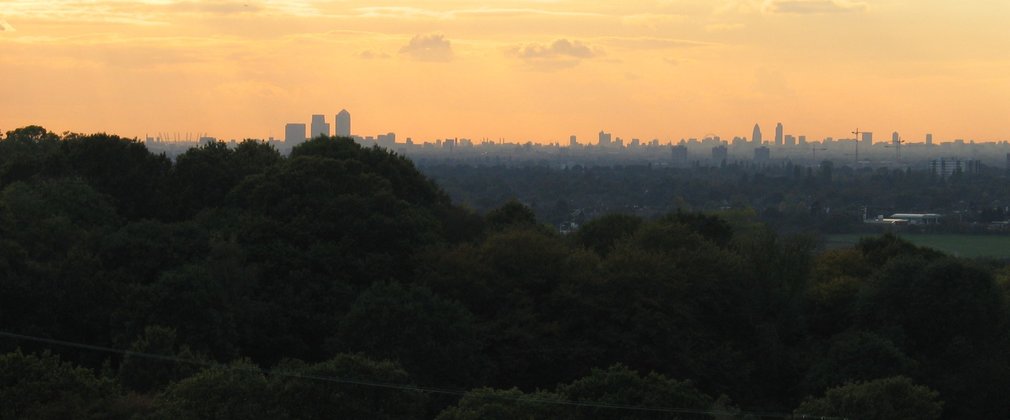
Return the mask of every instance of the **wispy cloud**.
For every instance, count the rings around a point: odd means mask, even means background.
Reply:
[[[572,67],[579,64],[582,60],[597,57],[603,53],[599,48],[589,46],[579,41],[571,41],[567,39],[558,39],[548,44],[540,44],[534,43],[513,47],[507,50],[508,55],[518,58],[532,67],[539,69],[554,69]]]
[[[598,42],[626,49],[676,49],[702,47],[720,45],[715,43],[700,41],[683,39],[652,37],[602,37],[597,39]]]
[[[866,3],[841,0],[766,0],[763,6],[762,10],[768,13],[803,14],[823,14],[834,13],[857,12],[866,10]]]
[[[447,62],[452,60],[454,56],[450,41],[440,34],[430,34],[426,35],[417,35],[412,38],[407,45],[400,48],[399,53],[407,56],[415,60],[433,62]]]
[[[1,18],[0,19],[0,32],[14,32],[16,29],[5,20]]]

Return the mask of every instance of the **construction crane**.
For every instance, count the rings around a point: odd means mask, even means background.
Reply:
[[[858,166],[859,158],[859,143],[860,141],[859,136],[861,133],[858,128],[856,130],[851,133],[854,134],[855,138],[855,161]]]

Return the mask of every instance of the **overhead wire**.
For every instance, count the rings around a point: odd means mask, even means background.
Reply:
[[[684,414],[741,417],[825,420],[848,420],[841,417],[799,415],[783,413],[749,411],[698,409],[667,407],[641,406],[588,401],[497,395],[477,395],[467,390],[422,386],[322,375],[306,374],[275,369],[268,369],[215,362],[203,360],[181,358],[176,356],[133,351],[84,343],[0,331],[0,337],[29,341],[115,354],[215,368],[219,368],[267,375],[319,381],[324,382],[436,394],[474,397],[519,402],[602,409],[677,414]]]

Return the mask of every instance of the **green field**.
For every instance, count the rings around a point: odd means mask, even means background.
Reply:
[[[972,258],[979,257],[1010,258],[1010,236],[947,234],[899,234],[900,237],[918,246],[929,247],[955,256]],[[826,236],[826,248],[831,249],[850,246],[856,244],[861,237],[874,236],[866,234],[839,234]]]

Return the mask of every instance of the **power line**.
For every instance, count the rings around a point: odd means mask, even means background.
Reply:
[[[640,406],[587,401],[541,398],[531,398],[491,395],[477,396],[466,390],[420,386],[321,375],[303,374],[278,370],[229,365],[215,362],[193,359],[186,359],[175,356],[132,351],[103,346],[13,333],[0,330],[0,337],[37,342],[55,345],[157,360],[174,362],[209,367],[264,374],[270,376],[278,376],[334,383],[447,395],[475,397],[520,402],[603,409],[678,414],[688,414],[726,416],[751,416],[759,418],[777,418],[827,420],[848,420],[838,417],[795,415],[783,413],[713,410],[665,407]]]

